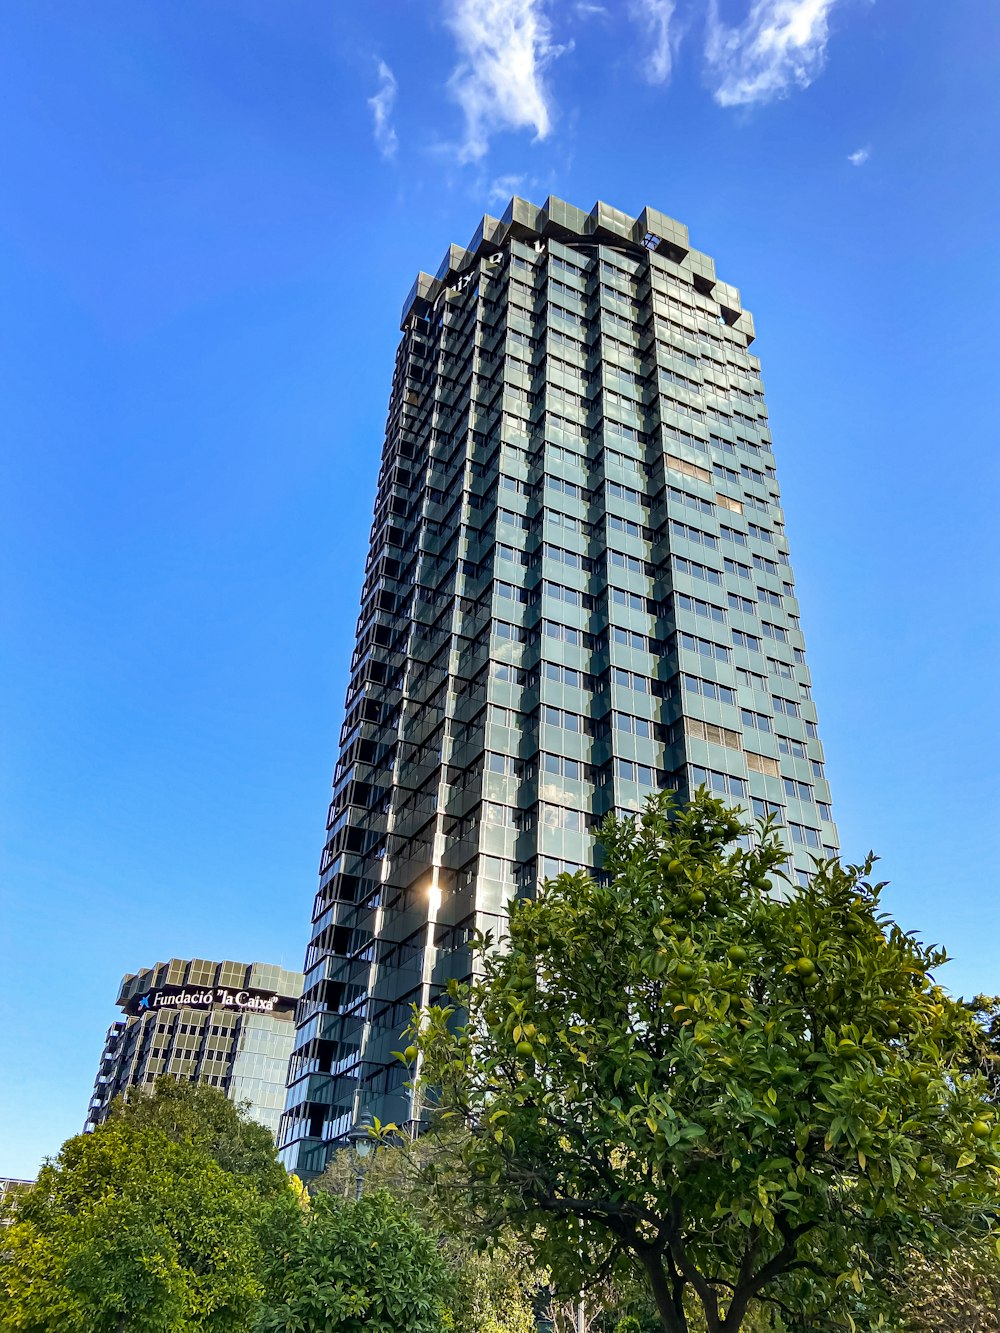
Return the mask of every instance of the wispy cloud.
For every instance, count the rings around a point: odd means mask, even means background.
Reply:
[[[448,84],[451,92],[464,111],[466,126],[465,138],[460,150],[460,160],[467,162],[481,159],[487,152],[491,133],[504,128],[533,129],[537,138],[545,138],[550,131],[552,120],[549,98],[543,82],[544,69],[564,49],[553,45],[551,25],[544,11],[544,0],[448,0],[447,21],[458,43],[461,59]]]
[[[372,110],[374,119],[374,137],[380,153],[386,160],[395,157],[398,145],[398,138],[392,122],[392,113],[397,93],[397,82],[392,71],[384,61],[377,60],[379,87],[375,95],[367,101]]]
[[[510,174],[497,177],[490,184],[487,193],[487,202],[494,205],[507,204],[511,198],[526,188],[526,176],[517,174]]]
[[[753,0],[746,20],[740,26],[729,26],[719,21],[718,0],[710,0],[706,57],[715,82],[714,97],[721,106],[736,106],[768,101],[785,94],[792,86],[807,87],[822,69],[829,35],[828,18],[838,0]]]
[[[630,12],[643,29],[649,41],[650,47],[643,65],[644,74],[651,83],[664,83],[669,79],[672,69],[674,53],[680,37],[672,26],[676,8],[675,0],[630,0]]]
[[[864,165],[869,159],[871,155],[871,150],[869,146],[864,146],[849,154],[847,158],[848,162],[857,167]]]

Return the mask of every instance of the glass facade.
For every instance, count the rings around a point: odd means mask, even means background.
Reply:
[[[174,959],[123,978],[117,1002],[125,1017],[111,1025],[106,1038],[85,1128],[91,1130],[106,1119],[113,1098],[165,1075],[202,1082],[220,1088],[234,1101],[250,1100],[250,1115],[277,1134],[294,1034],[294,1009],[302,989],[302,974],[266,964]]]
[[[651,791],[672,787],[685,796],[702,784],[757,815],[772,810],[782,823],[794,879],[837,846],[783,521],[751,315],[680,224],[649,208],[636,219],[600,203],[589,214],[553,198],[542,209],[515,198],[501,219],[485,217],[467,249],[452,245],[436,275],[420,274],[405,304],[361,605],[280,1142],[287,1166],[309,1178],[364,1112],[398,1124],[418,1120],[396,1051],[413,1005],[426,1004],[452,978],[469,975],[471,932],[501,929],[505,903],[563,869],[597,866],[593,829],[609,810],[635,811]]]

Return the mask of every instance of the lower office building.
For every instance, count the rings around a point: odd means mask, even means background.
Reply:
[[[34,1185],[35,1181],[19,1178],[0,1177],[0,1226],[11,1220],[7,1215],[7,1210],[13,1202],[16,1195],[28,1190]]]
[[[303,974],[267,964],[172,959],[123,978],[117,1001],[124,1016],[108,1030],[85,1128],[90,1131],[106,1119],[113,1099],[134,1088],[150,1085],[163,1075],[205,1083],[221,1089],[235,1102],[249,1101],[251,1117],[276,1133],[284,1101],[286,1074],[294,1037],[294,1009],[302,991]]]

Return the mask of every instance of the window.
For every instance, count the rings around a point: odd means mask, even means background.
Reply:
[[[735,610],[747,615],[753,615],[755,612],[755,603],[750,599],[731,592],[728,595],[728,602],[730,609]]]
[[[526,532],[530,530],[530,525],[529,520],[522,515],[507,510],[501,507],[497,511],[499,522],[511,526],[518,528]]]
[[[513,757],[489,751],[486,754],[486,771],[504,775],[511,775],[513,771]]]
[[[678,645],[686,650],[717,660],[727,662],[729,661],[729,650],[713,642],[705,640],[685,632],[679,632],[671,638]]]
[[[613,724],[616,730],[649,739],[653,739],[654,731],[653,724],[650,720],[615,711],[613,715]]]
[[[540,764],[543,772],[575,780],[584,780],[588,775],[588,767],[580,760],[568,758],[560,755],[542,752],[540,756]]]
[[[686,673],[682,673],[681,680],[684,689],[722,703],[731,704],[736,704],[736,692],[730,687],[714,681],[708,680]]]
[[[753,523],[748,524],[749,535],[760,541],[772,543],[774,539],[771,531],[758,525]]]
[[[817,807],[819,811],[821,819],[832,823],[832,810],[830,805],[824,802],[817,802]]]
[[[634,556],[629,555],[610,548],[607,553],[610,565],[625,569],[634,574],[646,574],[650,572],[646,562]]]
[[[804,801],[812,801],[813,789],[809,784],[786,777],[782,780],[786,795]]]
[[[776,804],[757,797],[751,797],[751,804],[752,812],[755,819],[762,819],[773,816],[776,823],[784,823],[784,810],[782,806]]]
[[[794,680],[794,672],[792,667],[788,664],[775,659],[768,658],[767,663],[769,670],[773,673],[785,679]]]
[[[499,542],[496,545],[497,554],[500,559],[524,566],[528,563],[525,553]]]
[[[656,643],[647,636],[618,626],[612,626],[612,641],[640,651],[656,652]]]
[[[733,644],[752,652],[760,652],[761,646],[761,640],[740,630],[732,629]]]
[[[727,573],[743,578],[750,578],[751,574],[751,568],[728,557],[724,557],[724,568]]]
[[[579,629],[544,620],[542,624],[542,631],[545,636],[577,647],[591,647],[591,636]]]
[[[763,775],[777,778],[780,774],[778,762],[775,758],[747,751],[746,756],[747,765],[750,769]]]
[[[694,543],[702,545],[712,549],[718,549],[718,539],[713,535],[701,531],[675,519],[669,519],[669,530],[672,535],[683,538]]]
[[[780,642],[788,642],[788,633],[786,629],[766,621],[761,620],[762,629],[765,636]]]
[[[810,759],[810,765],[813,776],[822,779],[825,777],[824,767],[823,763],[814,759]]]
[[[778,567],[775,561],[766,558],[758,555],[753,555],[753,561],[754,567],[761,571],[777,575],[778,571]]]
[[[516,642],[524,642],[527,634],[522,627],[499,620],[493,620],[492,625],[493,633],[496,638],[510,640]]]
[[[633,537],[640,538],[645,535],[644,529],[641,525],[613,514],[608,514],[608,524],[611,529],[622,532]]]
[[[549,443],[547,447],[548,458],[550,462],[565,466],[574,466],[582,469],[587,467],[587,460],[585,456],[573,450],[568,449],[555,444]]]
[[[757,599],[761,601],[778,608],[782,607],[782,599],[780,595],[769,589],[757,586]]]
[[[732,529],[724,525],[720,525],[720,534],[722,539],[745,547],[748,543],[746,534],[741,531]]]
[[[523,716],[518,710],[491,703],[488,707],[488,719],[491,724],[504,727],[511,727],[521,730]],[[457,735],[460,730],[469,731],[476,726],[478,719],[472,723],[462,724],[452,720],[453,735]]]
[[[560,270],[568,273],[576,278],[583,279],[586,273],[586,269],[554,253],[550,253],[549,258],[549,264],[550,268]]]
[[[498,827],[515,827],[515,815],[519,813],[511,807],[487,801],[483,801],[482,806],[482,822],[487,825]],[[464,824],[464,820],[460,822]]]
[[[703,786],[707,787],[714,792],[731,796],[737,799],[744,800],[747,796],[747,783],[741,778],[711,770],[695,765],[689,765],[689,784],[694,789]]]
[[[665,460],[667,467],[680,473],[708,483],[711,479],[711,475],[706,469],[671,455],[667,454]]]
[[[575,589],[546,580],[543,580],[543,591],[546,596],[578,608],[590,609],[593,601],[589,596]]]
[[[656,777],[655,770],[651,767],[619,758],[615,758],[615,773],[620,779],[632,782],[653,789],[656,785]]]
[[[543,555],[546,560],[585,572],[590,572],[593,562],[585,556],[545,542],[543,548]]]
[[[612,586],[610,590],[611,601],[618,605],[622,605],[634,611],[655,613],[655,608],[649,604],[649,598]]]
[[[589,499],[589,491],[584,487],[557,477],[546,474],[545,483],[547,489],[562,493],[572,498],[584,500]]]
[[[605,418],[604,423],[604,430],[606,435],[613,435],[636,442],[646,443],[646,436],[636,428]]]
[[[614,481],[606,481],[607,497],[638,505],[642,503],[643,498],[639,492]]]
[[[743,510],[743,504],[737,500],[720,493],[716,493],[716,502],[722,507],[734,513],[742,514]]]
[[[670,499],[706,515],[713,515],[715,506],[709,501],[674,487],[670,486],[667,491]]]
[[[771,717],[743,708],[741,712],[741,721],[743,726],[770,734],[773,730]]]
[[[807,826],[789,822],[789,828],[794,842],[818,850],[822,847],[819,831]]]
[[[539,712],[540,721],[545,725],[556,727],[578,733],[583,733],[588,730],[587,719],[575,713],[547,704],[541,704]]]
[[[780,752],[789,756],[802,759],[806,758],[806,753],[804,744],[799,740],[784,736],[778,736],[778,747]]]
[[[590,526],[582,519],[567,515],[555,510],[548,510],[546,516],[548,522],[555,527],[561,527],[576,534],[586,536]],[[530,525],[527,519],[522,519],[518,516],[520,522],[525,531],[530,530]]]
[[[611,667],[611,680],[616,686],[644,694],[652,694],[652,683],[649,678],[619,667]]]
[[[541,805],[541,826],[550,830],[558,830],[574,832],[583,832],[586,828],[586,817],[584,812],[559,806],[545,804]]]
[[[775,711],[791,717],[800,717],[799,705],[794,702],[778,696],[772,696],[772,702]]]
[[[733,484],[737,483],[739,479],[739,475],[737,471],[722,464],[717,462],[713,462],[712,471],[713,475],[717,477]]]
[[[675,607],[683,610],[720,623],[725,623],[725,613],[720,607],[684,593],[676,592],[674,596]]]
[[[527,484],[519,479],[504,475],[499,476],[499,484],[500,488],[510,490],[517,494],[526,496],[530,493],[530,489]]]
[[[638,458],[608,449],[605,449],[605,461],[615,464],[624,470],[636,473],[644,473],[645,465]]]
[[[527,601],[527,595],[524,589],[516,586],[504,581],[497,580],[494,585],[496,593],[500,597],[523,603]]]
[[[673,556],[673,563],[676,572],[721,586],[722,576],[718,570],[708,567],[680,556]]]
[[[587,689],[591,688],[592,678],[585,673],[578,670],[550,662],[545,662],[542,667],[545,678],[570,686]]]
[[[689,737],[714,743],[731,749],[742,750],[742,739],[738,733],[729,729],[695,718],[686,718],[683,723],[684,733]]]

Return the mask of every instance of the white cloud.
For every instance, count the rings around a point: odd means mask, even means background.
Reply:
[[[675,0],[630,0],[630,8],[633,18],[643,27],[650,42],[650,49],[644,62],[644,72],[650,83],[664,83],[669,79],[679,36],[671,27],[675,14],[676,5]]]
[[[372,110],[374,119],[374,137],[379,150],[384,158],[389,159],[394,158],[398,144],[398,138],[391,119],[397,91],[397,82],[391,70],[383,60],[377,60],[379,88],[375,95],[367,101]]]
[[[729,26],[719,21],[718,0],[710,0],[706,59],[715,79],[714,98],[721,106],[736,106],[768,101],[787,92],[792,85],[807,87],[822,69],[829,34],[828,17],[838,0],[752,0],[749,14],[741,26]]]
[[[853,166],[858,167],[866,163],[869,159],[871,155],[871,147],[865,146],[849,154],[847,159]]]
[[[509,174],[500,176],[493,180],[487,191],[487,203],[506,206],[512,197],[519,194],[526,186],[526,176],[517,174]]]
[[[553,45],[551,27],[543,7],[544,0],[448,0],[447,22],[457,40],[462,59],[449,80],[450,91],[465,112],[466,136],[460,150],[460,160],[466,162],[481,159],[487,152],[491,133],[503,128],[532,128],[539,139],[547,137],[551,127],[550,103],[541,77],[546,67],[563,49]]]

